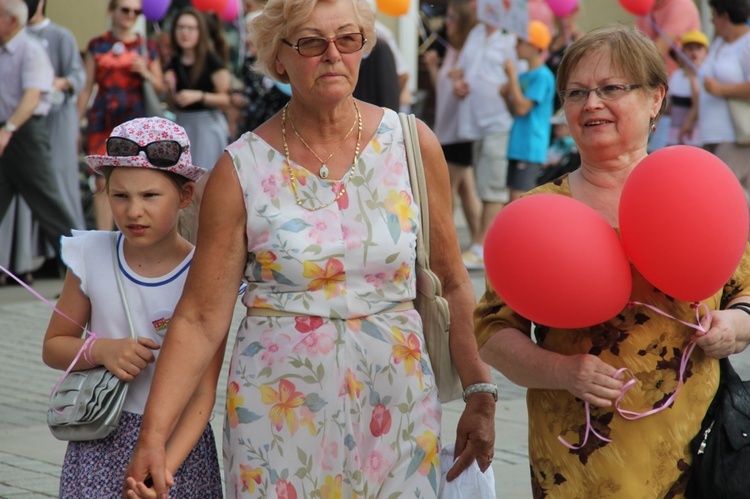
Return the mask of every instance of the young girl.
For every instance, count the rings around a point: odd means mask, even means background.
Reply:
[[[72,237],[62,237],[62,258],[69,268],[57,308],[77,322],[72,322],[58,314],[53,314],[44,339],[43,360],[51,367],[65,371],[83,345],[82,330],[77,324],[86,324],[97,336],[74,366],[75,371],[103,365],[119,378],[130,383],[119,427],[104,439],[91,441],[69,442],[61,474],[60,497],[121,498],[124,475],[139,433],[142,415],[153,377],[155,363],[175,306],[180,297],[195,247],[178,233],[179,212],[191,203],[195,184],[206,171],[192,164],[188,137],[182,127],[162,118],[139,118],[117,126],[107,140],[106,155],[86,156],[87,165],[106,178],[106,192],[119,233],[100,231],[76,231]],[[222,498],[221,481],[213,432],[208,422],[215,399],[215,385],[206,382],[195,390],[190,408],[184,412],[173,433],[176,437],[167,452],[167,462],[175,484],[169,497],[200,498]],[[138,340],[132,340],[115,272],[120,274]],[[206,380],[215,379],[221,367],[222,349],[207,370]],[[202,432],[189,432],[191,428],[203,428]]]

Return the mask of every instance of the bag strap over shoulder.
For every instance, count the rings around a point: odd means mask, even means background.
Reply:
[[[126,295],[122,282],[121,272],[118,257],[118,232],[112,232],[113,244],[113,258],[114,272],[116,276],[118,287],[131,335],[134,340],[137,341],[138,336],[135,331]]]
[[[419,206],[421,214],[421,227],[417,234],[417,262],[422,268],[430,269],[429,259],[430,251],[429,216],[428,197],[426,187],[424,171],[416,124],[416,117],[412,114],[398,113],[402,125],[407,161],[412,189],[415,203]]]

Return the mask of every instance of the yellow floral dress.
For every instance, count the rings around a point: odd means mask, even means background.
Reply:
[[[558,435],[576,446],[583,441],[586,424],[583,402],[565,390],[529,389],[527,393],[532,490],[535,498],[668,498],[683,497],[692,461],[688,445],[699,430],[701,422],[718,386],[719,374],[718,362],[705,356],[700,348],[696,347],[687,365],[683,385],[672,407],[638,420],[626,420],[612,409],[591,407],[591,423],[596,432],[611,439],[611,444],[590,434],[587,444],[579,450],[570,450],[558,441]],[[641,412],[660,407],[677,387],[680,360],[695,330],[641,305],[626,308],[608,322],[585,329],[564,330],[535,325],[534,336],[538,345],[547,350],[569,355],[586,353],[596,355],[615,368],[628,367],[638,381],[624,398],[621,405],[623,409]],[[531,324],[506,306],[489,285],[475,312],[476,332],[480,347],[500,329],[512,327],[531,335]],[[631,266],[633,281],[631,300],[651,305],[682,321],[695,324],[695,311],[689,303],[677,301],[655,289]],[[722,291],[703,302],[711,310],[719,309],[738,296],[750,295],[750,254],[747,249],[741,263]],[[552,193],[571,196],[568,181],[565,177],[535,189],[532,193]],[[554,295],[539,298],[554,300]]]
[[[370,497],[436,497],[441,409],[424,345],[421,322],[417,311],[387,312],[390,307],[415,298],[414,262],[419,211],[413,201],[398,114],[387,109],[376,133],[364,147],[350,180],[348,174],[340,181],[322,180],[285,157],[251,132],[227,148],[233,160],[245,198],[247,216],[248,262],[244,272],[248,286],[242,300],[247,307],[286,311],[299,316],[247,316],[238,331],[229,372],[227,406],[223,442],[227,497],[333,498]],[[289,168],[293,170],[301,207],[297,205],[290,183]],[[328,205],[316,212],[304,209]],[[333,203],[344,186],[347,191]]]

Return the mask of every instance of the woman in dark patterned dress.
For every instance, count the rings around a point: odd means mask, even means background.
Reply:
[[[111,20],[110,31],[91,40],[88,45],[84,60],[87,78],[85,87],[79,95],[79,115],[87,118],[84,146],[87,154],[101,155],[105,153],[105,141],[116,126],[132,119],[146,116],[143,100],[143,80],[149,80],[158,94],[163,90],[163,74],[156,44],[149,42],[145,46],[148,54],[144,54],[144,42],[141,36],[132,29],[142,12],[142,0],[109,0],[108,10]],[[113,221],[109,206],[103,196],[94,196],[94,207],[97,229],[110,231],[113,227]],[[100,193],[104,186],[102,178],[96,177],[96,191]],[[93,102],[89,103],[96,84],[96,92]]]

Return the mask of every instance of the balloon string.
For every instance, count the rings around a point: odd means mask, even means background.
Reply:
[[[628,373],[631,377],[620,390],[620,394],[614,401],[615,410],[624,418],[628,420],[635,420],[655,414],[671,406],[674,402],[684,383],[684,374],[690,357],[696,346],[695,341],[690,341],[681,358],[678,379],[678,384],[675,390],[661,406],[644,412],[631,411],[620,407],[622,400],[627,392],[638,382],[632,372],[627,368],[619,368],[612,377],[619,380],[622,373]],[[704,303],[695,303],[690,306],[695,309],[696,319],[696,324],[686,322],[676,318],[657,308],[645,303],[630,301],[627,306],[634,306],[639,305],[644,306],[664,316],[675,320],[689,327],[696,329],[700,335],[707,333],[706,329],[700,324],[700,309],[704,307],[706,315],[710,320],[710,311]],[[591,433],[604,442],[611,442],[612,440],[601,435],[594,430],[590,422],[591,418],[589,402],[585,402],[585,410],[586,426],[583,441],[578,445],[570,444],[559,435],[558,440],[570,450],[579,450],[585,446]]]
[[[682,59],[685,64],[697,73],[698,68],[677,45],[657,24],[653,18],[650,14],[648,17],[650,23],[655,30],[659,35],[659,36],[665,40],[678,57]]]
[[[53,304],[32,288],[12,272],[0,264],[0,270],[16,281],[24,288],[29,291],[32,295],[52,309],[56,313],[79,327],[87,333],[87,337],[77,354],[65,372],[55,385],[49,397],[53,396],[65,378],[71,371],[79,359],[81,355],[84,355],[85,360],[93,365],[87,355],[87,349],[98,336],[61,311]],[[60,412],[56,410],[54,412]]]

